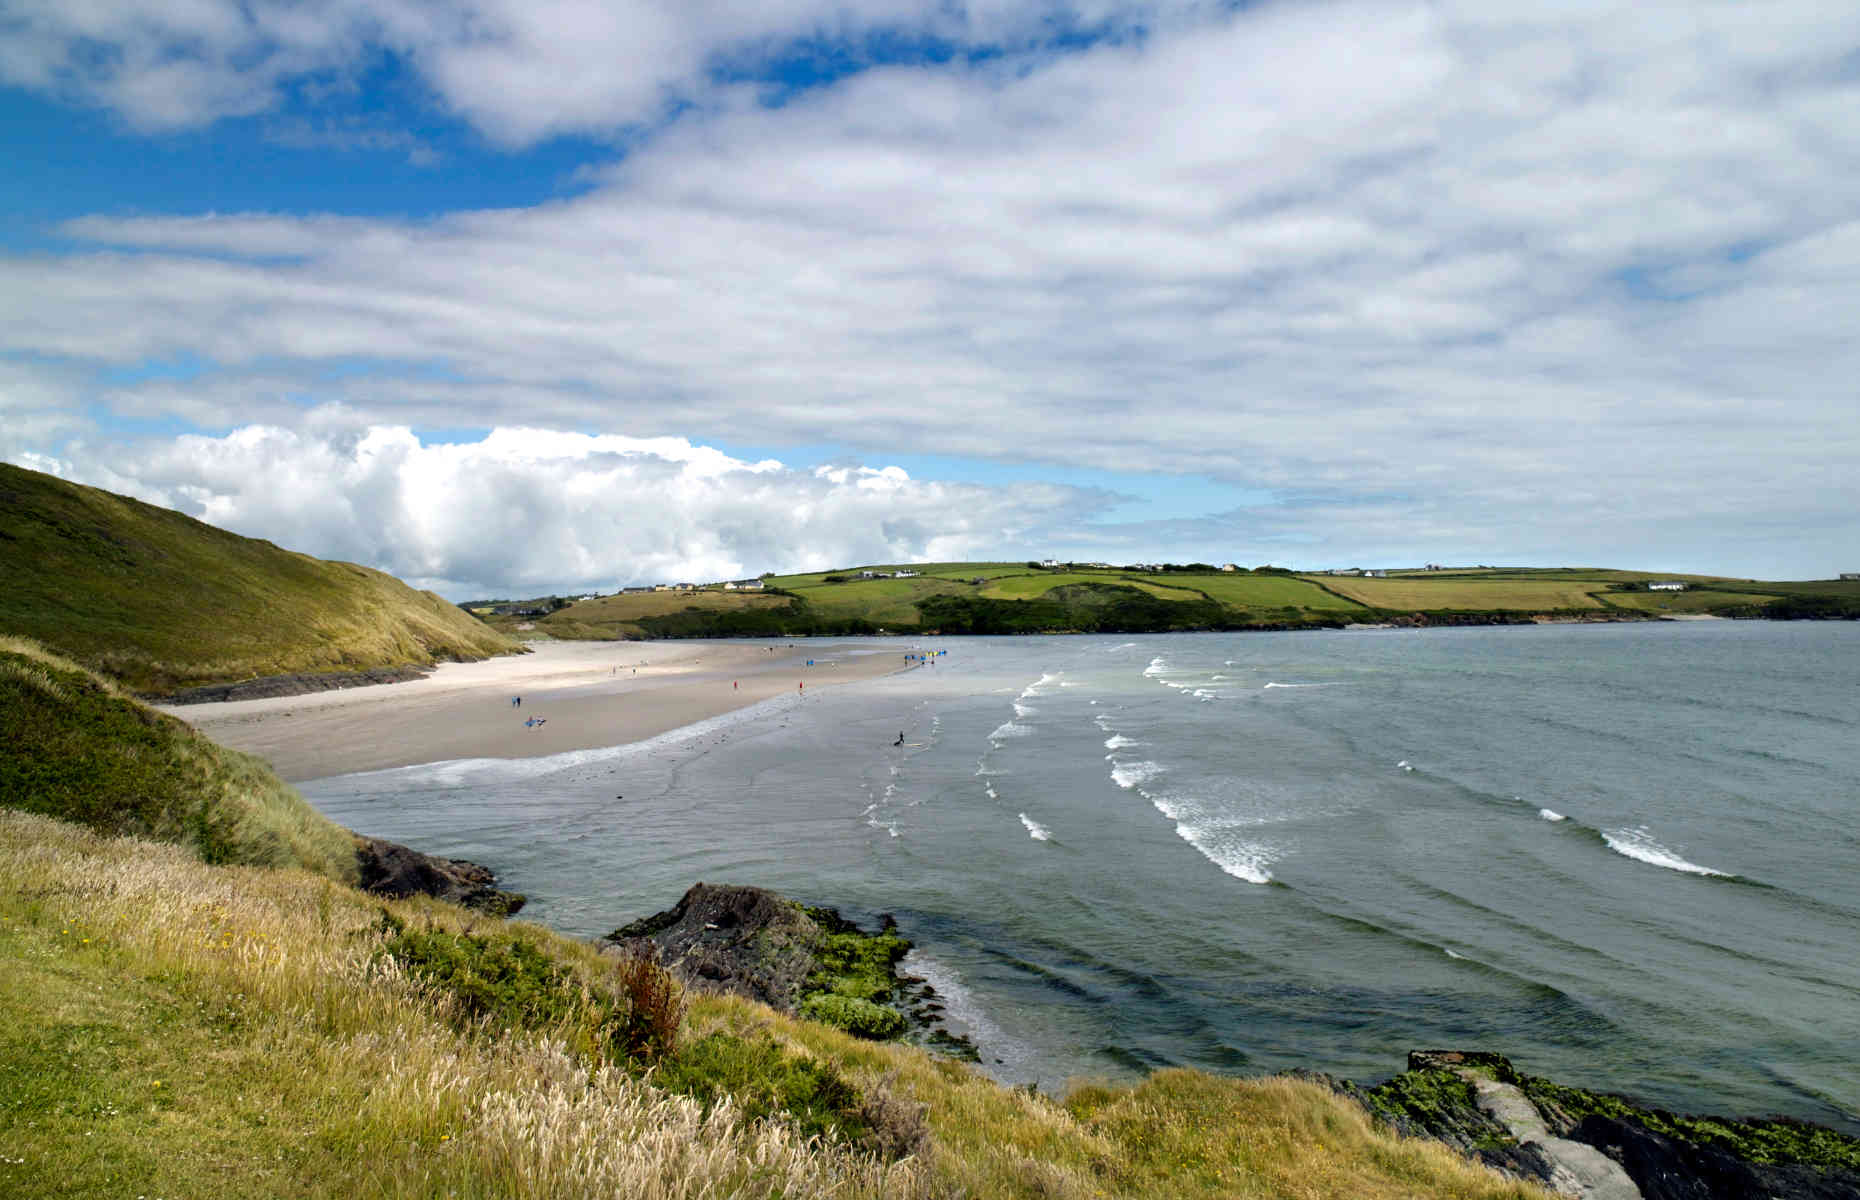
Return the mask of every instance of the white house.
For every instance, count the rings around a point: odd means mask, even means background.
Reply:
[[[764,582],[758,578],[728,581],[722,585],[725,590],[743,590],[748,591],[763,590],[765,586]]]
[[[1648,591],[1683,591],[1687,589],[1688,583],[1681,581],[1653,581],[1648,583]]]
[[[894,578],[906,578],[917,577],[921,572],[907,570],[900,570],[895,573]]]
[[[1238,572],[1240,569],[1237,564],[1229,562],[1220,566],[1220,571],[1229,573]]]

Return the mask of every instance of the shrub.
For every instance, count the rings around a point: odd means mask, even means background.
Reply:
[[[861,1095],[830,1063],[787,1053],[772,1038],[747,1039],[715,1032],[662,1059],[653,1069],[649,1080],[662,1089],[692,1097],[708,1108],[727,1095],[750,1120],[783,1115],[807,1136],[834,1133],[849,1142],[859,1143],[871,1130],[860,1114]]]
[[[874,1040],[887,1040],[901,1036],[907,1029],[906,1017],[895,1010],[860,998],[833,993],[817,993],[804,998],[798,1013],[803,1017],[839,1028],[856,1036]]]

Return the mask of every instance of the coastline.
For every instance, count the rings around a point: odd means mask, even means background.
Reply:
[[[631,743],[805,687],[825,687],[872,678],[901,669],[901,652],[839,642],[768,640],[747,641],[535,642],[529,654],[439,665],[428,676],[402,682],[261,699],[156,706],[220,744],[264,758],[288,782],[462,758],[524,758]]]

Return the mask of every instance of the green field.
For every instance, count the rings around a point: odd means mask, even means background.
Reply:
[[[1285,576],[1226,574],[1225,575],[1184,577],[1183,583],[1201,590],[1217,601],[1226,605],[1255,609],[1272,609],[1292,607],[1319,612],[1361,612],[1361,606],[1350,600],[1326,591],[1320,586],[1305,580]]]
[[[1027,600],[1037,598],[1056,588],[1082,584],[1132,587],[1165,600],[1192,601],[1202,598],[1189,580],[1200,577],[1183,577],[1184,583],[1172,585],[1157,582],[1157,577],[1138,576],[1108,571],[1075,572],[1055,571],[1025,572],[1021,574],[997,577],[979,591],[982,596],[998,599]]]
[[[1602,607],[1591,593],[1606,590],[1607,584],[1596,580],[1516,577],[1464,577],[1438,575],[1379,578],[1355,577],[1322,577],[1322,586],[1370,607],[1399,612],[1444,611],[1488,611],[1505,610],[1538,612],[1575,609],[1597,609]]]
[[[518,637],[538,633],[565,640],[613,640],[648,636],[647,627],[640,622],[695,610],[708,613],[736,613],[779,610],[791,604],[788,597],[764,593],[705,589],[688,592],[654,592],[618,595],[580,601],[542,617],[497,616],[488,620],[499,629]]]
[[[0,632],[27,636],[140,692],[161,694],[200,684],[291,673],[341,672],[450,659],[475,659],[518,649],[514,643],[431,592],[418,592],[383,572],[348,563],[328,562],[215,528],[176,512],[0,463],[0,573],[8,583],[0,592]]]
[[[1765,595],[1701,589],[1679,592],[1601,592],[1608,604],[1654,614],[1701,614],[1735,605],[1764,605],[1776,597]]]

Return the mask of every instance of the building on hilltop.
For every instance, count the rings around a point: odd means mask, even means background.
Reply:
[[[1860,572],[1846,572],[1840,574],[1839,578],[1844,581],[1860,581]]]
[[[1689,586],[1685,581],[1650,581],[1647,586],[1649,591],[1684,591]]]

